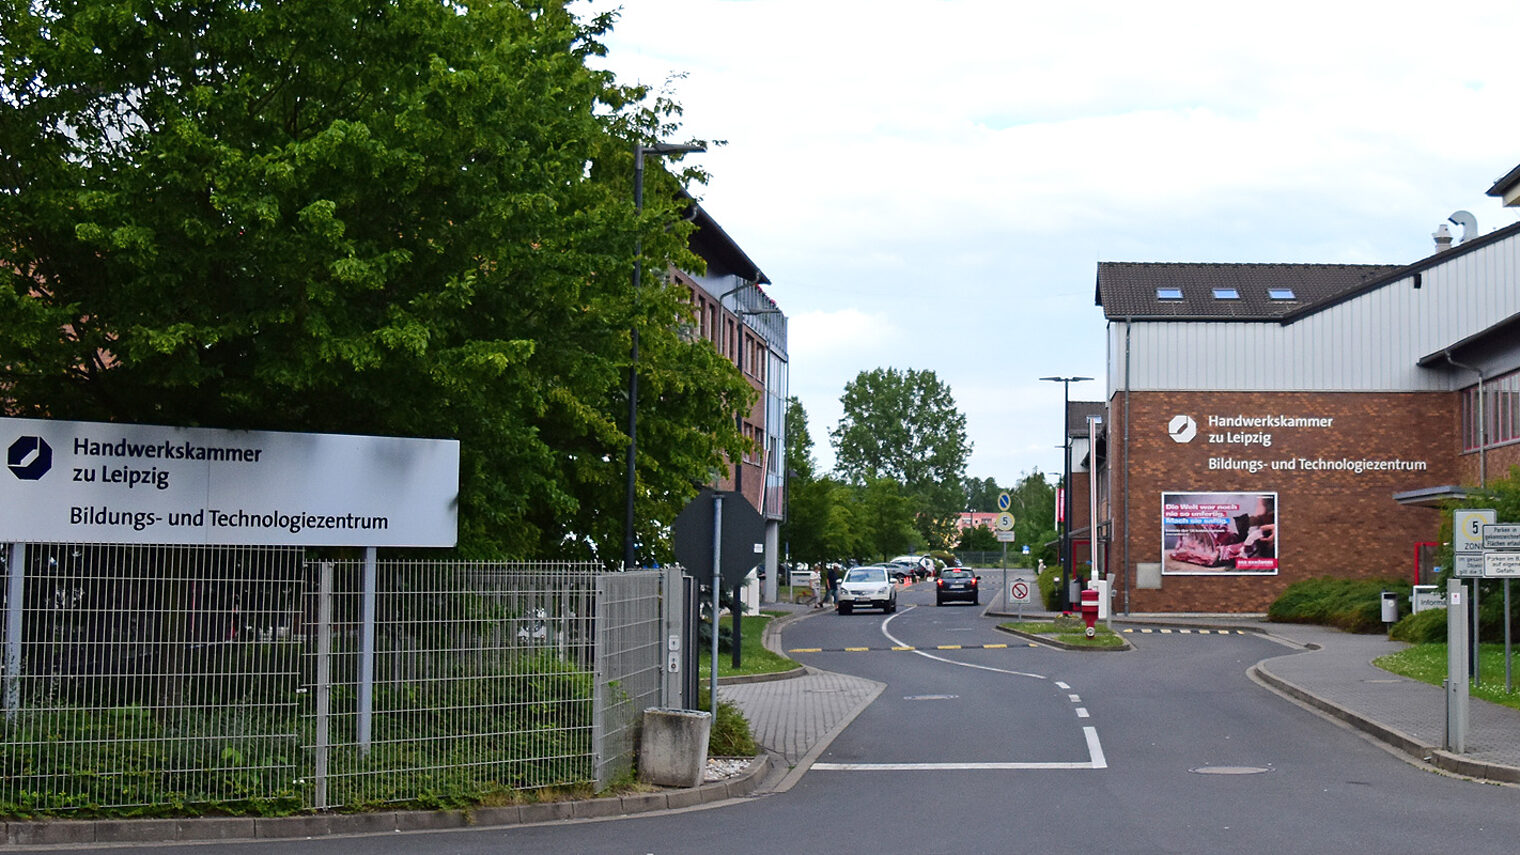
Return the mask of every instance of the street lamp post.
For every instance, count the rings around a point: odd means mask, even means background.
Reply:
[[[635,495],[636,489],[637,419],[639,338],[636,312],[631,328],[631,356],[628,393],[628,449],[626,459],[625,525],[624,538],[624,569],[631,569],[637,566],[635,543]],[[639,144],[635,146],[634,161],[633,197],[637,222],[643,208],[644,159],[646,155],[663,156],[706,151],[705,146],[697,144],[656,143],[649,145]],[[636,221],[634,264],[632,282],[635,302],[641,285],[642,265],[642,242],[640,226]]]
[[[1061,531],[1061,553],[1062,575],[1057,601],[1058,608],[1064,612],[1069,606],[1069,587],[1073,569],[1071,538],[1072,512],[1073,505],[1072,497],[1070,439],[1068,426],[1069,388],[1070,383],[1090,380],[1094,378],[1077,376],[1066,377],[1053,376],[1038,378],[1044,381],[1060,382],[1063,386],[1063,404],[1061,420],[1063,439],[1063,482],[1064,488],[1063,515],[1064,519]]]

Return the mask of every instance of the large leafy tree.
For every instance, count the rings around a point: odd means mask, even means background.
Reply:
[[[918,530],[924,541],[944,548],[954,542],[953,516],[961,511],[965,497],[961,484],[972,446],[967,437],[965,416],[958,409],[949,388],[931,370],[900,370],[888,368],[862,372],[847,385],[842,396],[843,418],[830,433],[836,452],[836,469],[850,482],[863,485],[881,477],[898,482],[916,506]]]
[[[699,265],[684,249],[688,232],[675,207],[676,177],[649,171],[643,218],[634,218],[630,186],[632,144],[673,134],[679,108],[587,66],[612,18],[577,19],[560,1],[298,0],[280,3],[41,0],[9,3],[0,24],[0,278],[0,380],[11,414],[226,427],[451,437],[461,440],[461,540],[466,552],[511,557],[618,553],[630,328],[641,330],[640,518],[648,544],[719,461],[740,451],[731,416],[749,393],[734,371],[705,343],[682,336],[683,295],[652,275],[634,300],[630,277],[635,236],[641,236],[646,270]]]

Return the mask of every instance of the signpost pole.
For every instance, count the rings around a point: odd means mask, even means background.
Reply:
[[[373,717],[377,576],[377,551],[374,546],[365,547],[362,582],[360,666],[358,680],[357,740],[361,754],[366,756],[370,753]]]
[[[710,711],[716,721],[718,701],[719,638],[719,620],[722,584],[721,574],[722,532],[722,515],[723,493],[714,491],[713,516],[713,543],[712,604],[710,676]]]
[[[1461,579],[1448,579],[1447,588],[1448,614],[1447,618],[1448,640],[1448,674],[1446,682],[1446,720],[1445,749],[1458,754],[1465,753],[1465,738],[1467,727],[1469,688],[1465,661],[1467,625],[1466,613],[1462,606],[1462,598],[1465,587]]]

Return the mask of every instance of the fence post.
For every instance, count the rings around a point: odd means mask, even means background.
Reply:
[[[7,560],[7,601],[5,623],[5,670],[3,691],[6,720],[8,724],[14,721],[20,705],[20,683],[26,547],[24,543],[11,543]]]
[[[685,634],[682,624],[685,612],[684,605],[684,574],[680,568],[668,566],[663,569],[661,584],[661,636],[664,658],[662,673],[660,702],[663,708],[684,707],[682,692],[684,676],[681,672],[686,652],[683,648]]]
[[[377,568],[376,563],[377,550],[373,546],[365,548],[362,586],[361,645],[357,693],[358,698],[357,738],[360,754],[367,756],[371,748],[375,654]]]
[[[328,808],[327,788],[329,753],[330,697],[331,680],[330,669],[330,657],[332,645],[333,562],[325,561],[320,563],[317,615],[318,627],[315,676],[316,682],[314,789],[315,809]]]
[[[593,650],[592,674],[593,678],[592,707],[592,760],[595,785],[598,792],[605,788],[608,782],[603,780],[607,762],[607,731],[609,726],[608,707],[610,700],[606,684],[610,653],[607,649],[606,613],[608,597],[606,581],[600,574],[593,578],[596,604],[592,626]]]

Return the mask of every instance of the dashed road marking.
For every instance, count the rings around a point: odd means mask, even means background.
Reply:
[[[787,653],[853,652],[887,651],[892,652],[916,652],[926,650],[942,650],[1010,649],[1011,645],[1004,643],[991,643],[978,645],[973,644],[965,645],[941,645],[925,647],[902,645],[879,647],[863,647],[857,646],[834,648],[788,648]],[[1027,647],[1038,647],[1033,643],[1029,643]]]
[[[1090,758],[1084,762],[986,762],[952,763],[815,763],[810,768],[815,771],[1030,771],[1106,769],[1108,765],[1095,727],[1087,726],[1083,728]]]
[[[1129,634],[1178,634],[1187,635],[1191,634],[1206,635],[1246,635],[1251,634],[1244,630],[1219,629],[1151,628],[1124,628],[1121,632]]]

